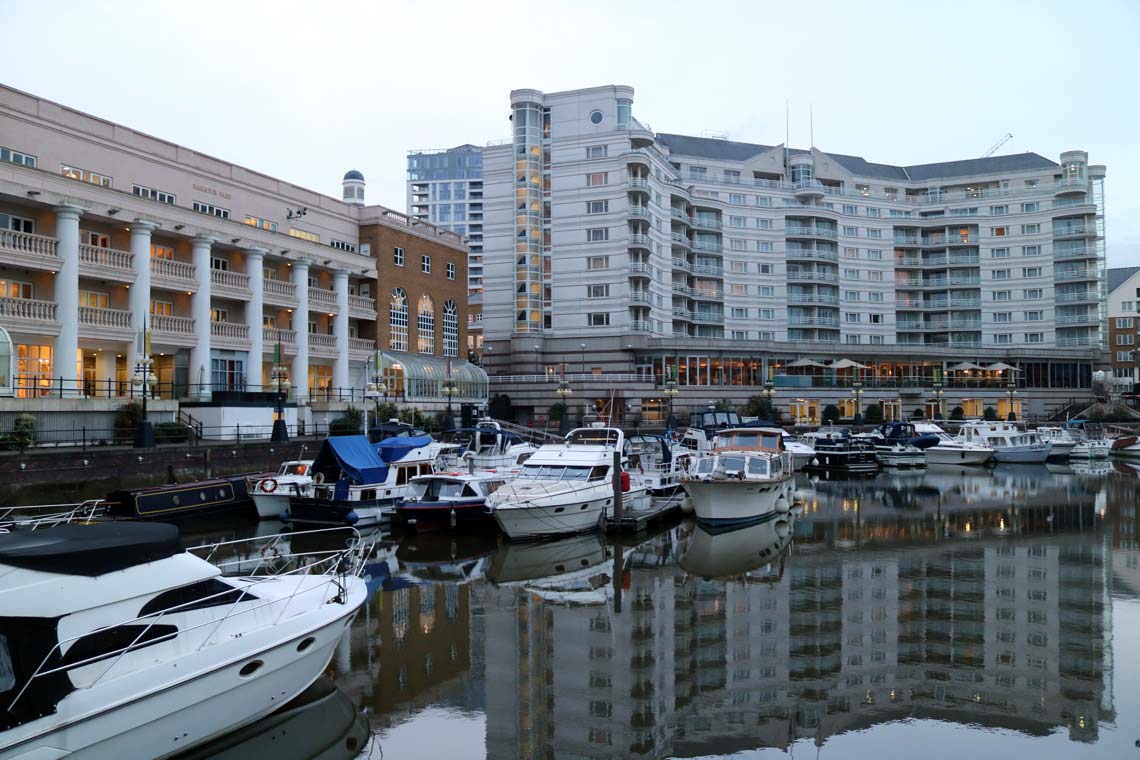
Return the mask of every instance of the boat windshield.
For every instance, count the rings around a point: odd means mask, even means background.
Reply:
[[[717,448],[723,450],[780,450],[782,441],[781,436],[774,432],[770,433],[755,431],[734,431],[729,433],[721,433],[717,440]]]
[[[765,458],[753,457],[748,457],[748,473],[751,475],[765,476],[769,474],[769,460]],[[773,460],[776,464],[779,460]]]
[[[609,468],[603,465],[591,468],[587,466],[570,466],[532,465],[527,464],[516,478],[555,481],[576,481],[599,480],[605,478],[605,472]]]
[[[427,486],[421,498],[427,500],[434,500],[478,496],[468,484],[460,481],[437,479],[427,481]]]
[[[744,470],[746,465],[746,456],[725,455],[720,457],[720,468],[727,472],[740,472]]]
[[[701,475],[710,475],[714,470],[716,466],[716,460],[712,457],[706,457],[698,460],[695,470],[696,474]]]
[[[308,464],[303,463],[288,463],[283,465],[280,474],[283,475],[307,475],[309,468]]]
[[[611,428],[580,428],[570,433],[567,437],[567,443],[571,445],[593,445],[616,446],[619,438],[619,432]]]

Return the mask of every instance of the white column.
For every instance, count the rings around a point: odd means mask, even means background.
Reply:
[[[246,306],[246,321],[250,338],[250,347],[246,369],[246,389],[260,391],[263,384],[262,366],[264,353],[263,338],[263,296],[264,286],[263,262],[266,249],[252,248],[246,251],[246,273],[249,279],[250,299]]]
[[[295,392],[297,403],[303,403],[308,400],[309,384],[309,338],[308,333],[309,311],[308,278],[311,261],[307,259],[299,259],[293,263],[293,278],[297,303],[297,307],[293,314],[293,328],[296,338],[296,350],[290,374],[291,385]]]
[[[190,396],[205,399],[209,399],[211,371],[211,273],[210,264],[212,239],[201,235],[194,238],[192,242],[192,260],[194,265],[197,288],[191,299],[191,315],[194,320],[195,344],[191,349],[189,371]]]
[[[56,305],[56,317],[61,329],[54,342],[52,372],[54,378],[63,378],[63,396],[79,396],[81,375],[77,368],[79,307],[79,245],[80,241],[79,224],[81,209],[70,206],[59,206],[54,209],[56,221],[57,254],[60,259],[60,266],[54,280],[54,298]]]
[[[347,270],[339,269],[334,272],[334,288],[337,307],[334,324],[337,352],[333,370],[333,383],[336,389],[342,391],[349,387],[349,308],[348,275]]]
[[[130,250],[132,257],[132,267],[135,277],[129,293],[130,324],[133,335],[137,335],[144,328],[144,324],[149,328],[149,316],[151,296],[151,245],[152,233],[156,226],[152,223],[136,219],[131,225]],[[131,360],[135,358],[132,353]]]

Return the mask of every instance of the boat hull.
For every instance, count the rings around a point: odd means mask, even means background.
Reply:
[[[166,758],[255,722],[277,710],[310,686],[325,671],[345,630],[367,596],[363,580],[351,579],[346,605],[321,605],[319,611],[287,619],[276,625],[110,681],[103,688],[75,691],[76,701],[61,701],[59,712],[46,719],[61,723],[65,716],[89,714],[24,740],[7,736],[0,738],[0,756],[6,760],[61,757],[74,753],[90,760],[119,760],[136,757]],[[252,674],[242,677],[242,668],[255,661],[263,663]],[[143,678],[162,679],[159,685],[139,690]],[[299,652],[299,642],[312,637],[313,643]],[[20,728],[35,729],[35,723]]]
[[[1069,457],[1076,446],[1076,442],[1064,442],[1052,441],[1052,448],[1049,454],[1049,459],[1065,459]]]
[[[814,460],[804,469],[808,471],[833,472],[851,475],[870,475],[876,473],[880,465],[871,452],[855,452],[816,450]]]
[[[252,504],[248,490],[248,480],[252,477],[268,477],[272,474],[254,476],[244,474],[236,476],[187,483],[112,492],[107,497],[112,515],[137,519],[149,519],[168,520],[224,510],[246,508]]]
[[[934,447],[924,450],[928,464],[947,465],[981,466],[991,460],[994,454],[990,451],[953,448]]]
[[[1070,459],[1105,459],[1109,457],[1111,452],[1111,445],[1107,440],[1101,441],[1079,443],[1075,446],[1070,454]]]
[[[778,514],[787,514],[791,508],[792,478],[779,481],[757,481],[728,479],[704,480],[686,480],[684,487],[693,505],[696,518],[699,523],[720,526],[743,526],[775,518]]]
[[[396,518],[401,526],[410,531],[419,533],[492,529],[496,526],[494,516],[487,510],[484,499],[473,499],[468,501],[458,502],[402,502],[395,507]]]
[[[307,524],[332,525],[351,525],[357,527],[375,526],[389,521],[395,512],[395,499],[381,499],[350,501],[346,500],[335,500],[307,497],[290,497],[288,505],[288,511],[280,517],[284,522]]]
[[[1036,444],[1038,445],[1006,447],[995,449],[994,461],[1000,463],[1044,463],[1050,456],[1052,448],[1050,444]]]

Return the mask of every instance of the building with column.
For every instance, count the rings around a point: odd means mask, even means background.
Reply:
[[[412,218],[451,230],[467,237],[469,246],[467,283],[468,317],[467,351],[473,357],[481,356],[482,349],[483,237],[483,156],[481,147],[466,144],[448,149],[409,151],[407,159],[407,213]]]
[[[386,225],[384,208],[364,205],[364,177],[354,170],[344,176],[344,199],[329,197],[10,88],[0,89],[0,322],[14,345],[13,395],[119,398],[127,394],[145,326],[162,397],[197,400],[218,398],[218,394],[271,391],[270,376],[277,358],[289,369],[292,401],[359,396],[376,352],[377,264],[369,236],[362,239],[361,226],[367,220],[370,237]],[[424,223],[421,229],[450,250],[465,251],[462,236]]]
[[[608,86],[556,93],[517,89],[510,94],[512,136],[484,149],[484,329],[492,375],[541,377],[564,362],[582,366],[580,384],[596,386],[600,396],[616,389],[644,417],[661,415],[660,386],[675,377],[685,398],[753,394],[768,381],[815,404],[816,380],[790,377],[786,364],[803,359],[826,363],[845,357],[866,366],[861,378],[868,388],[894,384],[881,400],[920,409],[932,396],[904,398],[894,388],[951,385],[953,365],[1009,363],[1022,387],[1085,388],[1107,345],[1103,215],[1105,166],[1091,165],[1084,151],[1067,151],[1055,161],[1031,152],[908,166],[886,165],[848,154],[655,132],[633,116],[633,88]],[[646,378],[648,386],[601,387],[597,378],[608,374]],[[513,394],[525,397],[531,390],[515,382]],[[554,398],[536,393],[536,408]]]

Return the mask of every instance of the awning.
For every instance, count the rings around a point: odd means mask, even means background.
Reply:
[[[845,369],[850,368],[863,369],[867,369],[867,366],[850,359],[842,359],[833,363],[829,368],[834,369]]]
[[[406,399],[434,400],[443,401],[447,398],[443,392],[443,387],[449,376],[450,362],[450,379],[456,384],[457,392],[452,399],[457,402],[474,402],[485,403],[488,398],[488,376],[481,367],[463,360],[407,353],[383,352],[382,357],[386,377],[391,378],[398,372],[402,375],[403,391]]]
[[[948,371],[959,371],[978,370],[982,370],[984,367],[971,362],[961,362],[948,368]]]
[[[374,483],[386,480],[388,468],[366,436],[362,435],[336,436],[326,439],[313,464],[313,472],[330,472],[337,468],[345,473],[349,479],[357,483]]]
[[[785,368],[811,367],[826,368],[828,365],[809,359],[801,359],[785,364]]]
[[[996,371],[1000,372],[1005,371],[1011,371],[1020,372],[1017,368],[1002,362],[997,362],[982,368],[987,371]]]

